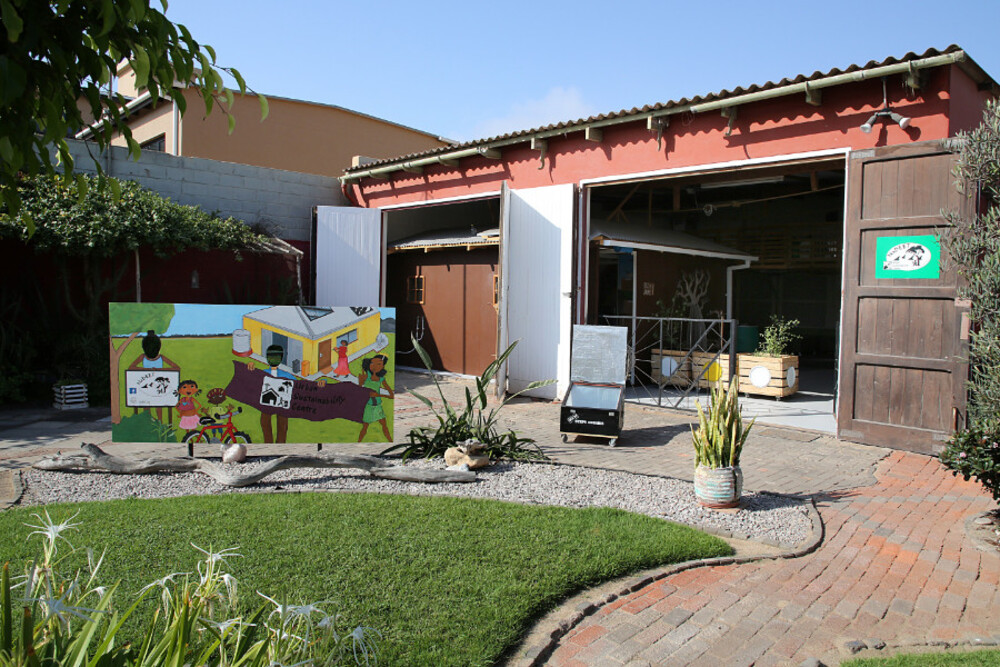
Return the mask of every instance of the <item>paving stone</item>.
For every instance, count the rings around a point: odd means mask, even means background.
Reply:
[[[684,609],[677,608],[667,614],[663,618],[664,622],[675,627],[679,626],[684,623],[693,616],[693,613]]]
[[[843,443],[822,435],[805,444],[791,438],[761,437],[759,428],[744,452],[745,487],[815,495],[827,536],[814,554],[802,558],[695,569],[649,584],[643,591],[658,590],[658,602],[632,615],[623,609],[605,610],[579,620],[579,625],[556,646],[548,664],[633,665],[712,664],[731,666],[798,662],[835,656],[849,639],[875,646],[871,633],[893,642],[933,638],[970,641],[977,637],[1000,641],[1000,565],[996,556],[977,552],[964,533],[965,518],[996,506],[979,485],[954,477],[932,457]],[[506,407],[503,419],[563,463],[598,466],[691,479],[693,469],[689,433],[690,414],[626,407],[626,430],[617,449],[582,442],[562,445],[557,431],[559,404],[522,400]],[[0,422],[0,470],[23,466],[33,458],[65,446],[73,438],[58,427],[46,442],[14,441]],[[433,416],[415,400],[409,406],[401,390],[396,423],[397,436]],[[385,445],[369,443],[344,449],[345,453],[373,453]],[[151,453],[157,449],[123,446],[116,454]],[[461,399],[465,384],[448,382],[447,393]],[[407,373],[399,372],[397,386],[407,382]],[[37,421],[13,426],[14,431],[35,425]],[[79,432],[103,432],[86,424]],[[629,430],[642,440],[629,443]],[[570,618],[575,610],[566,609],[562,619]]]

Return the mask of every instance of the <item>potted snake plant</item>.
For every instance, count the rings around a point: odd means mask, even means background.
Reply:
[[[695,451],[695,466],[694,487],[696,498],[702,506],[719,509],[739,506],[742,491],[743,475],[739,464],[742,450],[754,422],[744,425],[738,402],[738,380],[734,376],[727,387],[720,384],[710,390],[710,402],[707,410],[703,409],[700,401],[696,401],[699,422],[698,427],[692,429],[692,438]]]

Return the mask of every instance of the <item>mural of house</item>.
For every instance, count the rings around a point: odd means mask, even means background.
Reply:
[[[468,302],[497,303],[496,335],[480,334],[498,352],[517,339],[521,342],[498,377],[500,387],[512,393],[541,378],[557,378],[558,384],[531,391],[536,396],[555,400],[568,387],[573,324],[606,324],[609,316],[654,316],[657,300],[670,301],[678,276],[701,267],[714,274],[705,311],[717,310],[747,325],[766,326],[771,314],[802,320],[804,383],[811,372],[825,375],[831,403],[830,421],[840,438],[929,452],[937,451],[964,413],[963,305],[955,300],[957,275],[943,264],[937,277],[876,275],[877,254],[890,237],[921,238],[935,235],[944,222],[940,212],[972,205],[954,188],[955,133],[977,126],[986,100],[1000,91],[996,81],[957,45],[688,98],[604,114],[359,165],[346,170],[342,178],[353,207],[318,207],[312,243],[317,303],[377,303],[415,311],[440,293],[464,293],[452,302],[453,317],[425,318],[428,340],[462,339],[470,331]],[[440,279],[453,283],[433,285],[426,261],[400,261],[405,239],[425,239],[417,253],[441,255]],[[434,237],[460,238],[491,227],[501,230],[494,249],[475,243],[435,247]],[[497,282],[466,280],[473,267],[496,263]],[[681,241],[667,232],[679,232],[702,242]],[[407,336],[415,326],[399,322],[400,335]],[[706,241],[727,248],[726,253],[707,250]]]
[[[306,306],[300,307],[276,306],[251,312],[243,317],[243,328],[250,333],[251,356],[262,361],[269,346],[278,344],[285,350],[282,365],[298,376],[312,379],[331,373],[338,360],[336,351],[341,341],[346,341],[348,359],[352,360],[378,347],[378,339],[381,329],[381,317],[378,309],[369,307],[342,307],[330,308]]]

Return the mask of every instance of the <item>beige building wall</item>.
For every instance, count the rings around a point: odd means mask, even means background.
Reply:
[[[183,155],[236,162],[274,168],[339,177],[351,164],[352,155],[362,155],[375,158],[387,158],[436,148],[448,144],[432,135],[336,107],[279,98],[268,98],[269,116],[262,122],[259,101],[255,96],[236,96],[232,111],[236,121],[235,130],[229,135],[226,116],[216,109],[206,118],[202,98],[193,91],[185,91],[189,109],[182,120]]]
[[[134,138],[141,144],[164,134],[166,152],[177,155],[210,159],[327,176],[338,177],[350,166],[352,157],[358,155],[379,159],[420,152],[449,144],[434,135],[338,107],[269,96],[269,116],[262,122],[259,102],[256,96],[236,96],[232,110],[237,123],[233,133],[229,134],[227,116],[216,107],[206,117],[204,100],[194,89],[185,89],[184,94],[188,108],[179,122],[178,141],[174,142],[173,101],[162,98],[155,107],[147,107],[134,113],[130,125]],[[137,97],[134,73],[129,65],[124,64],[119,68],[118,92],[127,97]],[[118,136],[112,143],[117,146],[125,146],[125,140]]]
[[[174,151],[174,130],[173,103],[170,99],[159,101],[155,107],[149,106],[134,112],[129,123],[133,138],[141,145],[161,135],[165,136],[165,152],[172,154],[183,154],[183,147],[178,151]],[[112,145],[126,147],[125,138],[117,136],[112,139]]]

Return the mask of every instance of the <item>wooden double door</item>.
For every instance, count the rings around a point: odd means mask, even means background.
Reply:
[[[416,354],[402,355],[397,351],[411,349],[410,334],[423,331],[421,344],[428,352],[436,370],[473,375],[478,375],[496,358],[498,318],[495,298],[498,252],[496,246],[483,248],[464,248],[399,252],[389,255],[387,265],[387,305],[396,308],[397,355],[399,364],[420,368],[422,363]]]
[[[958,275],[942,246],[939,256],[925,260],[918,245],[928,246],[930,254],[946,223],[942,212],[963,210],[970,202],[960,194],[951,171],[956,157],[947,141],[924,143],[854,152],[849,158],[839,399],[838,435],[845,439],[926,453],[938,453],[950,432],[964,421],[966,382],[968,374],[962,327],[963,308],[956,299]],[[893,270],[907,263],[935,265],[938,272]],[[917,256],[899,257],[913,241]]]

